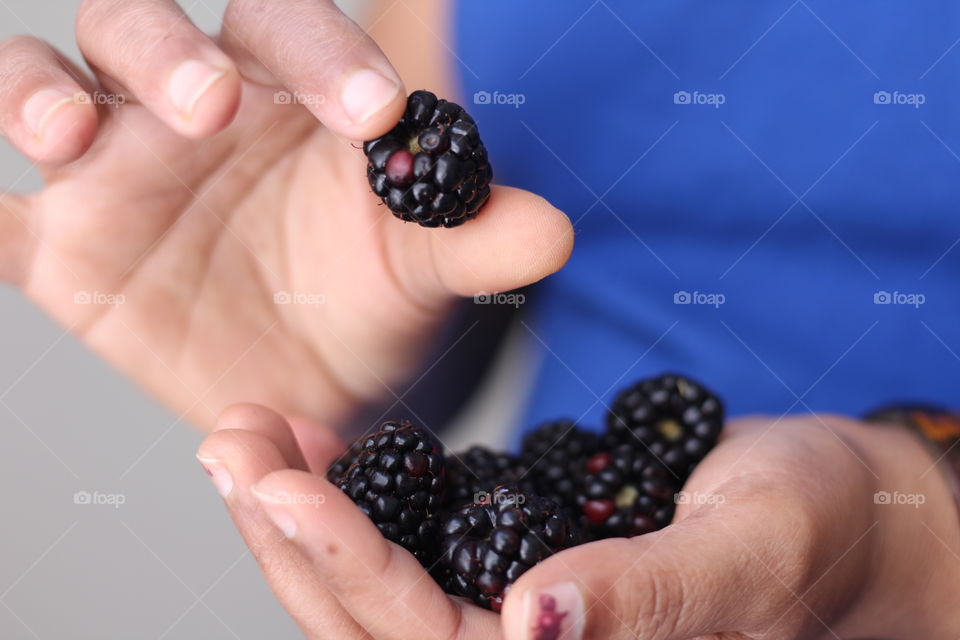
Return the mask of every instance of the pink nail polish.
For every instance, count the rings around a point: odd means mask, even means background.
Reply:
[[[530,640],[580,640],[583,634],[584,610],[582,598],[578,589],[573,583],[566,582],[552,585],[543,589],[527,598],[527,619],[530,631],[528,636]]]
[[[218,460],[210,458],[197,457],[202,466],[209,476],[211,480],[221,497],[225,498],[231,493],[233,486],[233,479],[228,469]]]

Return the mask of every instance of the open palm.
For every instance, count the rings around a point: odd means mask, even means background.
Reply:
[[[479,219],[455,230],[428,230],[394,220],[366,186],[363,154],[352,141],[381,134],[397,121],[405,104],[402,87],[378,102],[376,83],[365,77],[358,82],[379,108],[359,122],[336,92],[341,76],[327,69],[321,76],[283,55],[281,43],[269,36],[270,17],[235,4],[216,43],[199,32],[168,2],[86,2],[78,22],[78,39],[98,81],[81,76],[39,40],[20,38],[0,45],[0,69],[20,68],[18,75],[0,73],[4,133],[43,168],[46,189],[30,197],[0,195],[2,274],[93,348],[191,421],[210,426],[224,405],[241,400],[262,402],[283,411],[335,423],[359,403],[376,400],[418,366],[428,338],[459,295],[510,289],[539,279],[562,266],[571,249],[572,235],[567,219],[537,196],[497,187]],[[298,7],[303,34],[284,32],[284,43],[302,37],[348,70],[358,65],[393,71],[373,43],[331,6]],[[157,58],[182,56],[185,49],[221,71],[192,101],[188,118],[166,97],[154,68]],[[118,108],[73,100],[47,109],[38,128],[34,112],[52,86],[63,95],[99,95],[108,88],[128,101]],[[342,38],[316,43],[310,28],[343,31]],[[314,96],[302,106],[276,96]],[[112,36],[118,20],[125,20],[126,38]],[[148,19],[135,13],[147,4],[155,11]]]

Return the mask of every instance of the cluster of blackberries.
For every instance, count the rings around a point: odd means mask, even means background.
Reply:
[[[533,565],[563,549],[597,539],[642,535],[667,526],[674,515],[675,497],[695,466],[715,445],[723,428],[723,406],[717,397],[689,377],[668,374],[638,382],[618,395],[608,415],[606,428],[601,435],[581,429],[568,420],[546,423],[526,436],[518,456],[475,446],[460,454],[444,455],[436,438],[426,429],[406,423],[388,422],[376,433],[357,440],[329,469],[327,478],[348,495],[388,538],[412,552],[448,593],[469,598],[481,605],[498,611],[508,587]]]
[[[431,91],[414,91],[408,98],[406,110],[400,122],[384,136],[364,142],[363,149],[368,159],[367,176],[371,188],[398,218],[427,227],[455,227],[476,216],[489,197],[492,174],[486,149],[480,139],[475,121],[458,104],[437,98]]]

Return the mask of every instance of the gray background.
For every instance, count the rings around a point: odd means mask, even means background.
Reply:
[[[236,533],[219,498],[193,456],[201,436],[96,357],[12,289],[0,288],[4,331],[0,333],[0,443],[0,484],[4,500],[0,553],[0,638],[11,640],[76,638],[235,639],[302,637],[263,583],[257,567]],[[79,0],[0,0],[0,40],[24,32],[43,37],[77,60],[72,24]],[[507,425],[526,389],[512,376],[494,375],[457,422],[445,443],[455,447],[467,440],[497,441],[503,432],[487,428],[481,436],[475,425]],[[0,140],[0,187],[27,193],[42,186],[28,162]],[[226,0],[200,0],[188,11],[202,29],[215,32]],[[515,336],[497,364],[497,370],[518,372],[520,363],[532,367],[529,353]],[[121,495],[125,501],[121,506],[75,504],[74,494],[81,491]],[[497,403],[483,401],[493,393]]]

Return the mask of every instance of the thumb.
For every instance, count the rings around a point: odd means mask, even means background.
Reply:
[[[725,631],[763,632],[796,602],[795,594],[775,572],[790,562],[789,545],[779,544],[779,558],[772,557],[778,546],[769,540],[791,540],[778,535],[757,525],[755,520],[734,509],[709,508],[661,531],[630,539],[609,539],[563,551],[525,574],[512,588],[501,612],[507,640],[606,638],[611,639],[678,640]]]
[[[566,215],[540,196],[515,188],[494,186],[488,201],[480,215],[469,223],[452,229],[436,230],[422,229],[414,225],[395,225],[395,233],[405,236],[397,239],[397,245],[404,248],[398,266],[407,277],[404,281],[417,283],[416,294],[428,305],[439,300],[445,300],[452,294],[469,297],[484,293],[508,291],[534,283],[558,270],[565,264],[573,249],[574,233],[570,222]]]

